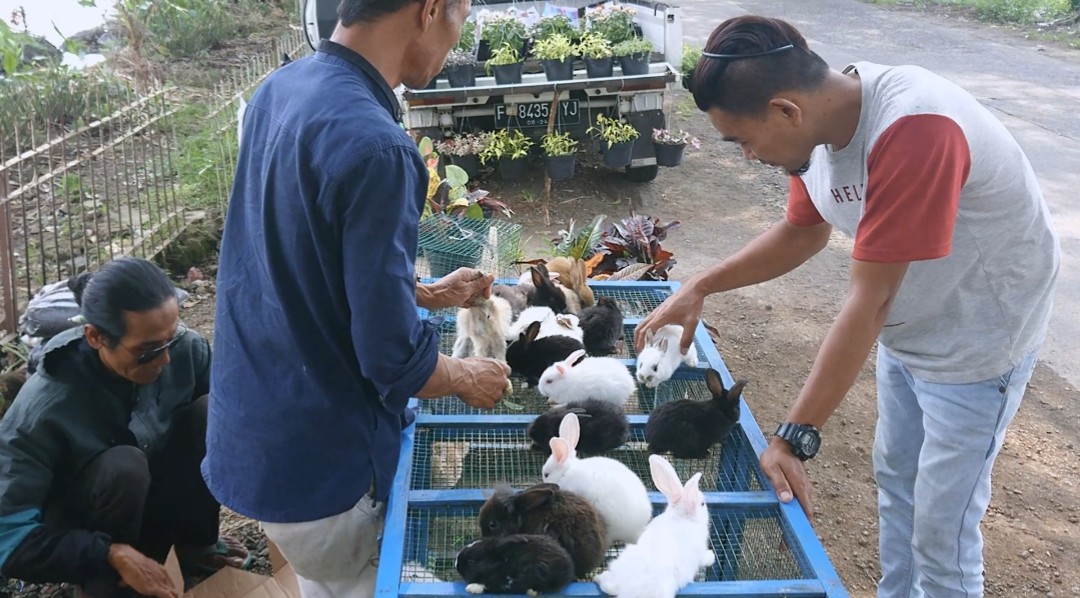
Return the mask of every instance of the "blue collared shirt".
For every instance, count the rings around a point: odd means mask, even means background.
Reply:
[[[374,485],[377,500],[386,499],[398,462],[402,428],[413,419],[405,404],[431,377],[438,357],[439,337],[433,325],[417,318],[415,287],[418,221],[425,200],[428,174],[414,142],[402,128],[397,100],[382,76],[356,52],[325,40],[315,55],[286,65],[269,76],[250,100],[243,120],[243,138],[220,252],[206,460],[202,472],[215,498],[234,511],[260,521],[280,523],[308,521],[335,515],[352,507]]]

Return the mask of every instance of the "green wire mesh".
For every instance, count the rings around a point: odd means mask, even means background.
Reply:
[[[501,482],[520,489],[542,482],[541,471],[547,455],[530,449],[530,442],[525,432],[526,425],[509,425],[497,428],[457,428],[422,425],[416,429],[411,486],[414,490],[489,489]],[[704,459],[677,459],[665,455],[684,481],[697,472],[703,472],[701,489],[708,492],[762,491],[767,487],[757,464],[757,457],[742,427],[737,425],[723,443],[711,449],[710,456]],[[643,480],[651,480],[644,426],[633,425],[628,444],[602,454],[623,463]],[[582,453],[582,458],[594,455]]]
[[[519,259],[521,248],[521,225],[498,219],[480,219],[451,217],[439,214],[426,218],[419,223],[419,258],[416,268],[418,276],[440,278],[461,267],[477,268],[500,277],[518,277],[518,267],[513,263]]]
[[[716,563],[698,574],[697,581],[739,581],[808,579],[808,569],[789,548],[794,542],[794,535],[781,518],[777,507],[737,508],[712,506],[710,510],[710,545],[717,557]],[[432,582],[461,580],[455,569],[455,557],[460,550],[480,536],[477,520],[479,505],[453,506],[409,507],[405,532],[405,565],[402,572],[402,581]],[[621,544],[608,550],[608,561],[620,553]],[[591,580],[599,569],[588,576]]]

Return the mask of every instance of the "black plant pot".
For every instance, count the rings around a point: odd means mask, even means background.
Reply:
[[[445,73],[450,87],[454,88],[467,87],[472,87],[476,85],[475,69],[473,65],[459,65],[451,67],[445,67],[443,72]]]
[[[649,70],[649,65],[650,53],[641,53],[641,54],[625,56],[620,57],[620,65],[622,69],[622,74],[626,76],[641,75],[648,74]]]
[[[611,56],[599,59],[589,58],[584,59],[588,78],[605,78],[613,76],[614,59]]]
[[[630,164],[634,145],[634,140],[614,144],[609,148],[606,142],[601,141],[601,149],[603,156],[605,166],[612,168],[621,168]]]
[[[490,59],[491,55],[491,50],[489,42],[486,40],[481,39],[477,47],[477,61],[482,63]]]
[[[451,162],[455,165],[463,169],[468,175],[471,180],[475,180],[479,171],[480,165],[479,156],[475,154],[468,155],[460,156],[457,155],[451,156]]]
[[[573,57],[568,57],[562,61],[550,60],[544,60],[542,61],[547,81],[556,81],[569,80],[573,79]]]
[[[573,177],[576,159],[575,154],[560,156],[550,156],[546,157],[546,167],[548,176],[554,181],[560,181],[567,180]]]
[[[509,158],[500,158],[498,169],[500,178],[505,181],[517,181],[522,179],[525,175],[527,163],[526,158],[519,158],[515,159]]]
[[[667,167],[673,167],[677,166],[681,163],[686,145],[682,144],[677,145],[654,143],[655,154],[657,165]]]
[[[522,71],[523,63],[519,62],[514,64],[491,66],[495,79],[497,85],[507,85],[520,84],[522,81]]]

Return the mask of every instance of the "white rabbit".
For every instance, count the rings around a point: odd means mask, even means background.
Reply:
[[[636,364],[637,381],[649,388],[656,388],[660,383],[670,379],[681,363],[685,364],[689,367],[696,367],[698,363],[696,345],[693,341],[686,354],[680,354],[680,343],[684,328],[680,325],[674,324],[669,324],[659,328],[654,335],[651,330],[646,332],[645,346],[637,357]]]
[[[457,335],[451,355],[456,358],[467,357],[491,357],[505,362],[506,356],[506,341],[507,331],[510,327],[511,309],[510,303],[501,297],[494,296],[466,309],[460,309],[457,313],[456,325]]]
[[[537,339],[553,336],[568,336],[582,342],[584,334],[578,316],[571,314],[555,314],[551,307],[541,306],[534,306],[525,308],[509,328],[505,339],[511,342],[518,339],[521,333],[525,331],[532,322],[541,322],[541,327]]]
[[[649,458],[653,481],[658,489],[666,496],[668,504],[664,512],[650,522],[636,544],[627,547],[594,579],[604,593],[622,598],[673,598],[679,590],[692,582],[700,569],[715,563],[715,555],[709,547],[709,515],[703,494],[698,486],[702,472],[696,473],[682,486],[676,471],[666,459],[653,453]]]
[[[542,471],[543,482],[558,484],[562,490],[575,493],[589,500],[600,514],[608,528],[608,542],[635,543],[652,517],[652,506],[645,486],[639,477],[623,464],[611,458],[601,457],[578,458],[575,451],[580,435],[580,425],[576,414],[571,412],[564,417],[560,425],[560,436],[549,439],[552,453],[543,466]]]
[[[637,389],[633,377],[626,366],[619,359],[608,357],[587,357],[584,348],[573,352],[563,361],[554,363],[543,372],[538,387],[540,394],[548,398],[549,402],[561,404],[592,399],[603,401],[622,407]]]

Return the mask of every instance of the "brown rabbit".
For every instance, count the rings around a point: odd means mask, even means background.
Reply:
[[[545,264],[551,273],[558,273],[557,282],[574,292],[580,300],[582,308],[592,307],[595,303],[595,298],[591,289],[588,285],[587,269],[584,261],[576,258],[568,258],[560,256],[550,260]]]

